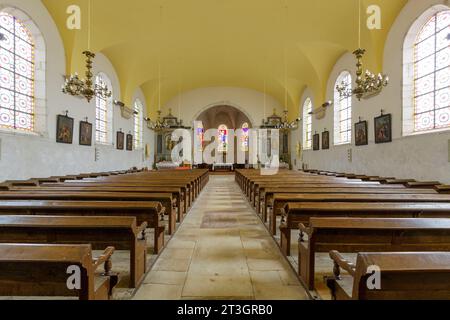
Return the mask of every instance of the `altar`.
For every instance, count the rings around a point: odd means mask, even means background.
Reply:
[[[214,163],[212,167],[212,171],[216,172],[217,171],[234,171],[234,164],[228,163]]]

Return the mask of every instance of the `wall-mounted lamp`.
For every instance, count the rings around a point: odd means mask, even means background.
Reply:
[[[328,101],[324,103],[318,108],[309,113],[311,115],[315,115],[315,118],[318,120],[322,119],[325,117],[327,108],[333,105],[333,101]]]
[[[134,116],[138,115],[138,112],[130,108],[125,106],[125,105],[122,101],[116,100],[113,101],[113,102],[116,106],[120,107],[122,117],[126,119],[130,119],[133,115]]]

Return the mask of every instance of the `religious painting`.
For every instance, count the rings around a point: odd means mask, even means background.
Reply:
[[[375,118],[375,142],[376,144],[387,143],[392,142],[392,118],[391,114],[387,114],[389,115],[382,115],[379,117]]]
[[[322,149],[324,150],[328,150],[330,147],[330,135],[329,131],[324,131],[322,134]]]
[[[93,128],[92,124],[86,121],[81,121],[80,124],[79,140],[79,144],[83,146],[91,146],[92,144],[92,128]]]
[[[368,145],[368,122],[366,121],[361,121],[355,124],[355,145],[357,146],[361,146]]]
[[[170,128],[176,128],[179,126],[178,119],[174,116],[172,115],[172,111],[173,110],[169,109],[169,113],[165,118],[164,116],[163,121],[164,125]]]
[[[127,134],[126,139],[126,150],[128,151],[132,151],[133,149],[133,135],[131,134]]]
[[[72,144],[73,142],[73,133],[74,119],[67,116],[59,115],[58,114],[57,121],[56,143]]]
[[[172,133],[169,133],[164,136],[165,144],[166,151],[167,151],[171,152],[175,145],[173,141],[172,140]]]
[[[320,150],[320,136],[319,134],[315,134],[313,137],[313,151],[317,151]]]
[[[116,143],[117,149],[120,150],[124,150],[124,144],[125,134],[122,132],[117,132]]]

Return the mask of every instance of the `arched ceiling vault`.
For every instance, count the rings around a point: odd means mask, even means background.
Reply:
[[[285,105],[285,90],[288,89],[287,102],[291,118],[297,118],[302,91],[307,87],[311,88],[317,105],[325,100],[327,81],[333,66],[345,52],[352,52],[358,46],[358,0],[232,0],[222,1],[200,0],[92,0],[92,51],[105,54],[114,66],[120,79],[122,98],[129,106],[136,87],[141,87],[146,97],[150,115],[154,114],[157,109],[159,92],[158,69],[161,68],[161,100],[163,104],[182,92],[197,88],[214,86],[243,87],[263,92],[266,81],[266,92]],[[81,52],[87,48],[88,31],[87,16],[88,0],[42,0],[57,24],[65,46],[67,61],[67,73],[78,72],[84,74],[84,61]],[[362,46],[368,50],[364,66],[376,72],[382,71],[384,46],[389,29],[407,0],[362,0],[364,9],[367,5],[379,4],[382,14],[382,29],[372,31],[362,27]],[[79,5],[82,11],[82,30],[66,29],[67,7],[74,4]],[[285,56],[288,73],[285,77]],[[162,20],[160,12],[162,6]]]

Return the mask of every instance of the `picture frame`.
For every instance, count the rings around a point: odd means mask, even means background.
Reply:
[[[133,151],[133,135],[131,134],[127,134],[126,139],[126,150],[129,151]]]
[[[93,125],[87,121],[80,121],[79,140],[79,144],[82,146],[92,146],[92,141]]]
[[[56,139],[57,144],[58,143],[69,144],[73,144],[73,137],[74,119],[65,115],[58,115],[57,118]]]
[[[323,150],[327,150],[330,149],[330,132],[328,131],[324,131],[322,134],[322,148]]]
[[[320,135],[318,134],[314,134],[313,137],[313,151],[316,151],[320,150]]]
[[[378,117],[375,118],[375,129],[374,127],[375,135],[375,143],[377,144],[388,143],[392,142],[392,117],[391,113],[386,115],[382,115]]]
[[[116,142],[116,146],[118,150],[124,150],[125,134],[122,132],[117,132]]]
[[[355,145],[358,146],[363,146],[368,145],[368,122],[366,121],[361,121],[357,123],[355,123]]]

